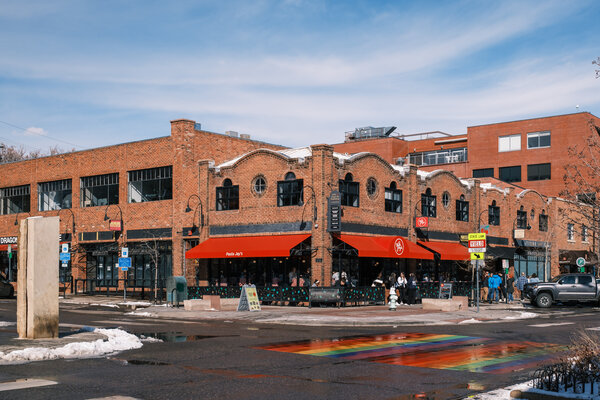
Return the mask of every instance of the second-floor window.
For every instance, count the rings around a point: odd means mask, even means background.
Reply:
[[[501,152],[516,151],[521,149],[521,135],[519,134],[514,135],[500,136],[498,139],[498,151]]]
[[[588,229],[585,225],[583,226],[582,227],[582,242],[588,242]]]
[[[545,148],[550,147],[551,143],[551,138],[549,130],[544,132],[535,132],[527,134],[527,145],[528,149],[541,148]]]
[[[545,163],[543,164],[538,164],[528,165],[527,168],[528,181],[547,180],[551,179],[551,163]]]
[[[344,180],[339,180],[339,189],[341,196],[341,205],[344,206],[359,207],[359,182],[353,182],[353,177],[351,173],[347,173]]]
[[[436,209],[436,196],[432,195],[431,189],[429,187],[424,194],[421,194],[421,210],[422,216],[431,217],[435,218],[437,210]]]
[[[547,232],[548,228],[548,215],[546,215],[544,210],[542,210],[542,214],[540,214],[538,218],[539,220],[539,231],[542,232]]]
[[[473,179],[474,178],[494,177],[494,168],[485,168],[481,169],[474,169],[472,172]]]
[[[568,224],[567,225],[567,239],[570,241],[574,241],[574,224],[570,223]]]
[[[488,208],[488,223],[489,225],[498,226],[500,225],[500,209],[501,208],[496,205],[496,201],[494,200],[490,206]]]
[[[109,174],[86,177],[82,177],[80,181],[80,195],[81,207],[87,207],[102,206],[119,203],[119,173],[112,173],[114,174]]]
[[[218,211],[239,209],[239,185],[232,185],[232,181],[229,179],[225,179],[223,182],[223,186],[216,188],[216,210]]]
[[[161,167],[134,171],[129,171],[128,200],[130,203],[154,201],[172,199],[172,166]]]
[[[396,182],[391,182],[390,187],[385,189],[385,211],[389,212],[402,213],[402,191],[397,189]]]
[[[24,185],[20,186],[10,187],[0,189],[0,212],[2,215],[13,214],[30,211],[30,185]]]
[[[72,207],[72,200],[71,179],[62,180],[42,183],[38,183],[38,210],[41,211],[58,210]]]
[[[516,225],[518,229],[527,229],[528,224],[527,221],[527,211],[523,210],[523,208],[521,205],[521,209],[517,211]]]
[[[456,220],[459,221],[463,221],[468,222],[469,220],[469,202],[464,200],[465,199],[464,195],[461,195],[460,199],[456,201]]]
[[[303,201],[303,179],[296,179],[294,172],[288,172],[285,177],[285,181],[279,181],[277,188],[277,199],[279,207],[286,206],[302,205]]]

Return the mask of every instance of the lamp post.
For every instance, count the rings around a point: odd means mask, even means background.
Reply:
[[[197,194],[193,194],[188,197],[186,207],[184,211],[186,213],[192,212],[192,208],[190,206],[190,200],[195,197],[198,201],[198,202],[194,209],[192,229],[190,232],[191,235],[198,228],[196,225],[196,214],[200,209],[199,216],[199,222],[200,228],[198,232],[199,237],[204,224],[203,206],[200,198]],[[183,276],[186,277],[187,270],[186,266],[185,255],[185,240],[183,236],[183,227],[182,229],[182,268]]]
[[[125,239],[124,234],[125,233],[124,228],[123,219],[123,215],[121,207],[117,204],[110,204],[105,208],[105,212],[104,221],[110,220],[110,218],[108,215],[108,211],[111,206],[114,206],[118,208],[118,215],[120,222],[120,227],[121,235],[123,238],[123,244],[125,243]],[[117,230],[115,229],[110,229],[113,230]]]
[[[19,212],[21,213],[17,213],[15,214],[15,218],[14,225],[17,226],[18,224],[18,215],[20,214],[27,213],[31,218],[31,213],[29,212]]]
[[[311,200],[313,204],[313,217],[312,219],[315,224],[317,220],[317,214],[316,195],[314,189],[309,185],[304,185],[302,191],[305,187],[306,188],[310,189],[312,193],[311,196]],[[306,225],[305,221],[304,220],[304,213],[306,206],[308,203],[307,201],[304,205],[302,212],[301,223],[300,229],[303,230]],[[319,227],[317,226],[315,225],[315,227]]]
[[[63,211],[68,211],[71,213],[72,221],[72,236],[76,235],[75,234],[75,217],[73,211],[69,208],[63,208],[65,209],[60,209],[57,215],[60,217],[60,213]]]

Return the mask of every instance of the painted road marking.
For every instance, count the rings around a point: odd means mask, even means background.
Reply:
[[[284,343],[257,347],[266,350],[349,360],[356,360],[415,367],[463,371],[493,373],[507,373],[528,368],[536,368],[540,363],[556,357],[558,353],[566,350],[566,346],[525,341],[515,342],[504,341],[496,339],[455,335],[416,333],[399,333],[388,335],[360,336],[327,340],[316,340]]]
[[[600,327],[595,327],[591,328],[586,328],[586,330],[596,331],[600,331]]]
[[[557,326],[570,325],[574,324],[574,322],[564,322],[560,323],[553,323],[541,324],[527,325],[531,327],[536,327],[541,328]]]
[[[0,391],[7,391],[39,387],[54,385],[58,384],[58,382],[48,380],[38,379],[19,379],[19,380],[0,383]]]

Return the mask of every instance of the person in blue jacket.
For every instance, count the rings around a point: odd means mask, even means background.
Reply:
[[[492,277],[490,277],[488,281],[489,291],[488,300],[491,304],[492,301],[498,301],[498,289],[501,283],[502,283],[502,280],[495,272]]]

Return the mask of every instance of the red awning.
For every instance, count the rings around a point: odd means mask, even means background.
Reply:
[[[458,243],[448,242],[428,242],[418,241],[417,243],[422,246],[430,250],[440,254],[440,260],[466,260],[470,259],[470,254],[467,248]]]
[[[296,235],[253,236],[210,238],[186,252],[185,258],[248,258],[271,257],[290,257],[290,249],[294,247],[311,236],[310,234],[298,234]]]
[[[433,260],[433,254],[405,238],[393,236],[364,236],[340,234],[338,238],[358,250],[359,257],[397,258],[403,258],[426,259]]]

